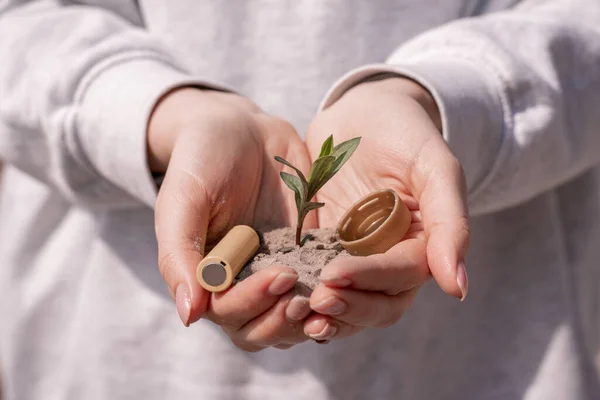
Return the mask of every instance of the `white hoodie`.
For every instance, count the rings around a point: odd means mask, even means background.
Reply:
[[[176,0],[44,0],[34,1],[0,0],[0,156],[7,165],[0,193],[0,357],[6,399],[286,399],[297,400],[330,399],[482,399],[575,400],[600,398],[596,360],[600,342],[600,184],[597,166],[600,161],[600,2],[596,0],[514,1],[441,0],[351,1],[329,0]],[[255,100],[265,110],[288,120],[303,132],[325,94],[324,107],[362,78],[384,70],[411,76],[433,91],[442,111],[444,135],[467,174],[474,241],[469,256],[470,295],[466,302],[458,303],[431,284],[421,290],[416,303],[399,324],[384,330],[372,330],[323,346],[308,342],[286,351],[271,349],[253,355],[240,352],[214,325],[204,320],[184,329],[158,271],[152,208],[157,194],[146,165],[145,130],[149,111],[162,93],[177,85],[199,82],[224,84]]]

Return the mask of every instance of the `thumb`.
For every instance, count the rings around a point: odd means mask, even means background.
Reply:
[[[178,166],[176,160],[172,159],[159,193],[155,209],[155,227],[158,245],[159,263],[159,270],[168,287],[171,294],[175,300],[178,313],[184,325],[188,326],[202,317],[207,309],[210,297],[210,293],[200,286],[196,277],[196,269],[203,256],[210,214],[210,204],[205,191],[198,183],[198,179]]]
[[[427,255],[429,267],[434,278],[443,291],[462,300],[466,297],[468,290],[468,280],[465,265],[465,259],[470,243],[471,237],[468,218],[465,177],[461,167],[444,142],[435,142],[427,149],[422,150],[431,154],[423,154],[419,159],[440,161],[435,163],[427,162],[427,166],[413,176],[425,177],[423,179],[417,178],[423,184],[417,186],[417,194],[427,240]]]

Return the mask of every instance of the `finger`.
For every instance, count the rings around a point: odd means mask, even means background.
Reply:
[[[461,299],[465,299],[468,289],[468,282],[464,262],[470,243],[470,232],[466,196],[466,185],[463,171],[460,165],[443,140],[436,138],[428,141],[420,153],[414,167],[413,178],[414,193],[418,200],[427,239],[427,257],[431,272],[438,284],[445,292]],[[432,163],[426,160],[439,160],[434,167]]]
[[[403,239],[403,240],[410,239],[419,239],[425,241],[426,239],[424,228],[423,224],[420,222],[416,222],[418,223],[411,223],[408,230]]]
[[[236,284],[223,292],[214,294],[211,300],[210,305],[206,313],[206,318],[222,327],[228,332],[240,330],[248,322],[264,313],[275,305],[283,294],[293,288],[298,278],[296,271],[288,267],[271,267],[257,272],[241,282]]]
[[[407,239],[399,243],[383,254],[377,254],[365,257],[339,257],[324,267],[319,278],[326,285],[332,287],[345,287],[359,290],[378,291],[390,295],[394,295],[412,288],[421,285],[429,279],[430,275],[426,254],[425,243],[422,239]]]
[[[312,310],[320,314],[332,316],[337,320],[353,325],[362,326],[387,327],[397,322],[412,303],[416,295],[418,288],[414,288],[401,294],[393,296],[383,294],[376,292],[367,292],[348,289],[337,289],[319,285],[311,296],[310,302]]]
[[[160,272],[176,302],[177,310],[182,321],[186,326],[200,319],[206,310],[209,299],[209,293],[198,284],[196,277],[196,268],[202,258],[205,243],[210,210],[208,199],[197,179],[185,171],[178,163],[176,158],[172,158],[172,165],[168,169],[160,190],[155,207],[155,227],[158,245],[159,265]]]
[[[420,210],[414,210],[416,211],[411,211],[411,222],[414,223],[418,223],[422,222],[422,219]]]
[[[286,309],[286,317],[290,322],[294,323],[302,320],[306,318],[312,311],[310,307],[309,298],[304,296],[296,295],[291,300]]]
[[[290,323],[285,316],[285,310],[293,296],[291,292],[280,298],[274,306],[256,318],[253,319],[237,331],[230,333],[230,337],[235,344],[239,346],[249,346],[270,347],[285,344],[297,344],[308,340],[308,337],[304,334],[302,322]]]
[[[304,323],[303,328],[305,335],[316,341],[329,341],[335,339],[339,339],[351,336],[362,331],[365,327],[353,325],[337,320],[329,316],[318,314],[312,314]]]

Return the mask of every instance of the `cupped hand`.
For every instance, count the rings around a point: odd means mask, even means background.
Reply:
[[[285,295],[294,285],[298,274],[284,266],[263,271],[219,294],[212,295],[200,286],[196,278],[196,269],[206,251],[206,247],[220,238],[234,225],[245,224],[259,228],[270,226],[291,226],[296,217],[294,200],[279,177],[282,166],[272,158],[278,154],[303,169],[309,169],[309,159],[305,146],[290,124],[266,114],[247,99],[231,93],[185,88],[176,90],[163,98],[153,111],[148,128],[148,155],[150,168],[157,173],[166,173],[155,206],[155,226],[158,243],[160,271],[176,303],[179,314],[184,324],[189,325],[204,316],[220,325],[238,346],[247,350],[257,350],[269,346],[285,347],[306,339],[304,332],[285,319],[285,311],[291,297]],[[316,220],[310,215],[306,222],[308,227],[315,225]]]
[[[306,321],[304,329],[312,338],[324,340],[350,335],[368,326],[388,326],[398,321],[415,298],[416,290],[432,276],[446,293],[462,299],[466,296],[468,284],[464,261],[470,240],[464,173],[441,135],[440,115],[435,102],[428,92],[415,82],[402,78],[391,78],[383,80],[359,84],[347,92],[334,104],[317,115],[307,132],[307,145],[312,159],[318,157],[321,143],[332,133],[337,143],[361,135],[361,144],[347,164],[338,173],[317,195],[317,200],[326,204],[324,208],[318,210],[318,223],[320,227],[335,227],[345,210],[365,194],[378,189],[390,188],[396,191],[412,212],[413,220],[409,232],[404,240],[384,254],[339,259],[325,267],[321,274],[321,284],[314,290],[310,300],[311,308],[317,312]]]

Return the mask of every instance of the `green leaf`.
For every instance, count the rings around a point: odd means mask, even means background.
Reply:
[[[306,181],[305,177],[301,171],[286,160],[278,156],[274,156],[275,160],[293,169],[297,174],[300,179]]]
[[[302,240],[301,239],[300,247],[303,247],[306,242],[313,239],[313,236],[310,234],[306,234]]]
[[[325,204],[326,203],[318,202],[308,202],[304,205],[305,209],[306,209],[309,211],[323,207]]]
[[[324,142],[321,149],[320,153],[319,158],[330,155],[332,151],[333,147],[333,135],[330,135]]]
[[[333,177],[350,158],[358,146],[361,138],[359,137],[344,142],[336,146],[332,150],[331,155],[321,158],[324,159],[328,159],[328,161],[319,161],[322,159],[317,159],[311,168],[311,171],[309,175],[308,193],[306,199],[309,200]],[[333,162],[329,161],[331,157],[335,158]],[[319,165],[315,166],[316,163],[320,163]]]
[[[302,221],[310,211],[323,207],[326,203],[316,202],[308,202],[304,204],[302,209],[299,215],[301,219]]]
[[[332,167],[335,161],[335,157],[331,156],[326,156],[317,159],[313,164],[310,171],[309,175],[308,186],[308,193],[306,199],[308,202],[324,184],[326,181],[325,179]]]
[[[348,156],[347,158],[347,153],[343,153],[340,157],[336,159],[331,168],[327,177],[327,180],[331,179],[341,168],[345,162],[350,158]]]
[[[302,212],[304,200],[303,197],[303,187],[301,179],[288,173],[281,171],[280,175],[282,179],[287,186],[294,191],[295,195],[295,200],[297,208],[299,214]]]
[[[310,183],[315,181],[321,178],[331,167],[335,161],[336,158],[330,155],[322,157],[315,160],[311,167],[309,174],[308,181]]]
[[[360,143],[361,137],[357,137],[346,141],[334,147],[331,154],[333,156],[336,158],[335,166],[332,171],[332,174],[335,174],[348,160],[353,154]]]
[[[294,167],[291,163],[284,159],[278,156],[274,156],[275,160],[293,169],[297,174],[301,182],[303,190],[303,195],[306,199],[306,197],[308,193],[308,183],[304,175],[298,168]]]

